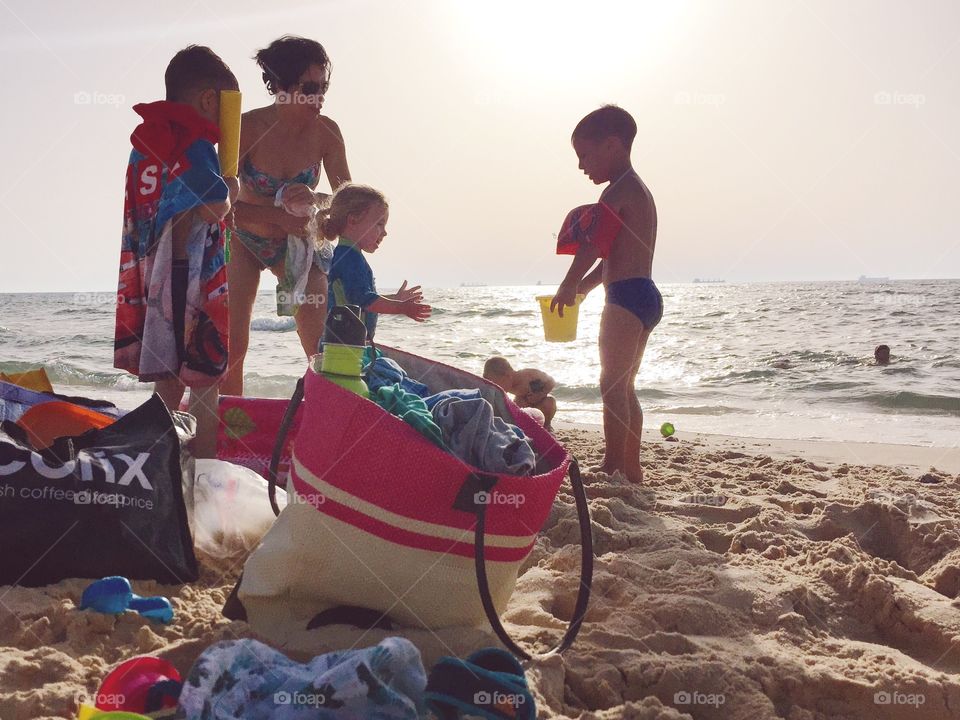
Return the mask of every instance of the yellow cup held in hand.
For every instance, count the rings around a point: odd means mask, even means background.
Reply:
[[[237,177],[239,168],[239,155],[242,95],[240,91],[221,90],[219,119],[220,139],[218,146],[218,153],[222,177]]]

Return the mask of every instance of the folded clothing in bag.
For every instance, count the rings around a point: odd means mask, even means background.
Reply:
[[[366,383],[370,391],[374,392],[382,387],[397,384],[404,390],[422,398],[430,394],[428,386],[408,376],[406,372],[396,361],[381,355],[365,363],[364,370]]]
[[[441,430],[448,450],[468,464],[486,472],[503,473],[514,475],[529,475],[536,468],[536,456],[529,442],[519,428],[506,422],[494,414],[493,405],[475,390],[449,390],[426,398],[426,404],[431,409],[434,420]]]
[[[44,585],[72,577],[97,578],[118,574],[133,579],[153,579],[163,583],[183,583],[198,579],[184,496],[181,442],[196,433],[193,418],[178,414],[177,424],[157,394],[109,426],[72,437],[62,437],[40,452],[31,445],[25,431],[9,421],[0,425],[0,547],[4,548],[0,568],[0,584]]]

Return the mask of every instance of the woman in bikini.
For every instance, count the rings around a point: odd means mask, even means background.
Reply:
[[[316,353],[326,319],[327,274],[332,253],[330,246],[316,244],[316,229],[311,210],[329,196],[315,190],[323,166],[332,191],[350,179],[343,139],[337,123],[319,113],[329,84],[331,65],[325,49],[318,42],[286,35],[258,52],[255,57],[274,103],[243,114],[240,149],[240,193],[234,211],[234,226],[227,272],[230,290],[229,367],[221,386],[221,394],[240,395],[243,391],[243,365],[248,346],[250,324],[262,270],[269,268],[278,279],[278,311],[282,304],[293,310],[300,341],[307,356]]]

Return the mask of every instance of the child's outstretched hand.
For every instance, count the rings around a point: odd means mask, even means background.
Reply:
[[[401,310],[404,315],[418,322],[422,322],[429,318],[432,311],[431,307],[416,300],[407,300],[402,302]]]
[[[423,298],[421,286],[415,286],[411,288],[407,288],[407,282],[405,279],[400,288],[393,296],[395,300],[402,302],[413,301],[419,303]]]

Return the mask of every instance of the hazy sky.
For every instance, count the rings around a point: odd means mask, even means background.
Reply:
[[[111,289],[116,285],[122,216],[123,180],[136,103],[162,99],[164,67],[175,51],[190,43],[211,45],[238,75],[246,109],[270,102],[251,55],[282,33],[300,34],[323,42],[334,62],[333,78],[324,109],[344,131],[353,177],[382,189],[391,201],[390,235],[371,262],[383,288],[404,279],[431,285],[558,282],[570,259],[554,257],[554,235],[570,207],[595,200],[600,190],[580,173],[568,137],[579,118],[604,102],[618,103],[638,119],[633,163],[656,196],[660,220],[654,276],[663,283],[705,277],[733,280],[854,279],[862,274],[909,278],[960,276],[960,238],[956,196],[960,186],[960,1],[767,0],[620,2],[346,2],[217,2],[206,0],[145,3],[0,1],[0,54],[4,95],[0,220],[3,231],[0,291]]]

